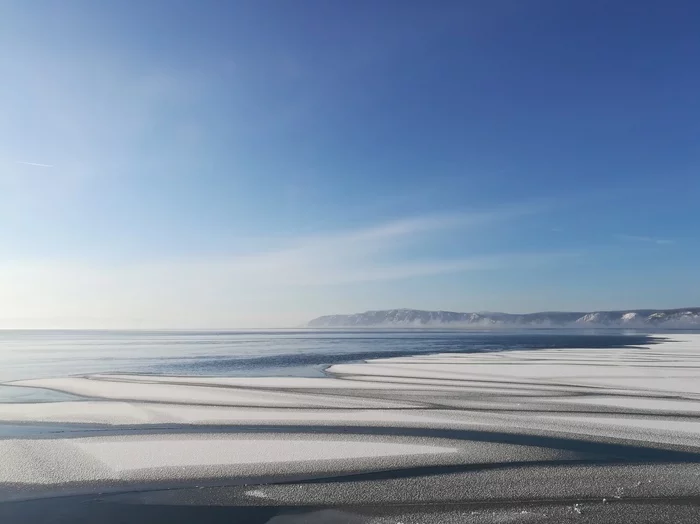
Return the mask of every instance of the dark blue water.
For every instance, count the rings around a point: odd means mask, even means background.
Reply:
[[[145,373],[191,375],[241,376],[282,375],[321,376],[324,368],[331,364],[369,359],[442,352],[468,353],[512,349],[569,348],[607,348],[647,344],[651,341],[645,334],[608,330],[593,332],[577,332],[558,330],[531,330],[523,332],[435,330],[302,330],[197,332],[171,331],[0,331],[0,382],[32,378],[65,376],[93,373]]]

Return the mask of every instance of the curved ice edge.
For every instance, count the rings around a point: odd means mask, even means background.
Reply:
[[[17,485],[19,491],[48,482],[52,486],[84,482],[120,482],[144,480],[223,478],[247,476],[245,468],[267,466],[266,475],[337,473],[459,465],[572,461],[601,461],[698,462],[700,427],[700,336],[682,335],[641,348],[541,350],[491,353],[422,355],[331,366],[324,378],[267,377],[238,378],[137,375],[99,375],[14,382],[15,386],[47,388],[83,397],[83,401],[0,405],[0,423],[14,424],[15,434],[0,441],[4,463],[0,465],[0,483]],[[41,435],[35,431],[39,424],[58,424],[76,433]],[[138,450],[145,438],[151,456],[161,458],[146,464]],[[94,425],[115,430],[99,436],[80,434]],[[578,442],[579,449],[570,449],[546,436]],[[59,477],[47,475],[46,457],[69,457],[68,463],[55,458],[49,469]],[[248,462],[264,447],[266,457]],[[300,454],[300,441],[307,442],[307,455]],[[20,428],[26,424],[34,430],[22,435]],[[484,439],[485,434],[500,435],[500,440]],[[216,445],[209,441],[225,428]],[[359,456],[347,450],[364,450]],[[189,433],[174,428],[192,428]]]
[[[300,424],[315,421],[334,422],[346,410],[350,422],[375,421],[385,415],[387,423],[397,423],[402,415],[407,423],[425,422],[439,424],[447,410],[451,418],[469,413],[471,422],[497,425],[516,415],[537,413],[542,421],[555,419],[568,425],[592,423],[608,426],[627,421],[631,428],[697,433],[700,390],[700,336],[686,335],[672,340],[659,336],[659,343],[642,348],[541,350],[534,352],[513,351],[494,354],[440,354],[373,360],[358,364],[331,365],[325,378],[277,377],[183,377],[123,374],[16,381],[13,386],[48,389],[81,398],[83,402],[63,402],[47,405],[28,403],[13,406],[0,404],[0,422],[74,422],[111,424],[182,423],[202,424],[258,422],[293,421],[297,415]]]

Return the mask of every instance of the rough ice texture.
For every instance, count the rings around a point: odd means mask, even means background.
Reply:
[[[107,481],[116,486],[136,479],[144,482],[225,477],[241,479],[264,476],[309,475],[437,465],[563,461],[700,462],[700,335],[659,336],[650,346],[613,349],[572,349],[516,350],[475,354],[442,354],[373,360],[362,363],[335,365],[327,370],[327,378],[224,378],[112,375],[18,381],[15,386],[51,389],[84,397],[82,401],[0,405],[0,428],[18,423],[11,438],[0,440],[0,485],[15,486],[5,497],[26,497],[26,486],[66,487]]]

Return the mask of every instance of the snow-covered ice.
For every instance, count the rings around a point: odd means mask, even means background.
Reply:
[[[0,427],[6,434],[0,445],[4,463],[0,468],[0,483],[18,488],[29,485],[63,486],[95,481],[158,480],[222,476],[313,474],[433,465],[500,463],[558,460],[686,461],[700,456],[700,335],[681,334],[656,338],[655,343],[643,347],[522,350],[467,354],[438,354],[384,359],[330,366],[324,378],[266,377],[237,378],[136,375],[105,375],[16,381],[12,386],[51,389],[83,398],[56,402],[0,404]]]

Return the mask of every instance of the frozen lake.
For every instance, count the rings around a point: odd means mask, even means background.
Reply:
[[[148,489],[227,486],[225,498],[243,506],[349,504],[361,500],[371,505],[458,500],[500,501],[511,500],[585,501],[590,509],[593,499],[619,501],[700,496],[700,335],[683,333],[648,336],[640,334],[400,332],[287,332],[283,334],[134,335],[119,355],[118,334],[97,352],[114,357],[102,361],[90,352],[95,343],[86,335],[84,346],[71,347],[67,340],[47,340],[25,351],[38,361],[53,345],[76,361],[32,365],[15,354],[3,373],[17,378],[5,386],[19,393],[0,406],[0,484],[6,501],[47,495],[129,491],[135,484]],[[245,340],[257,341],[261,350],[243,349]]]

